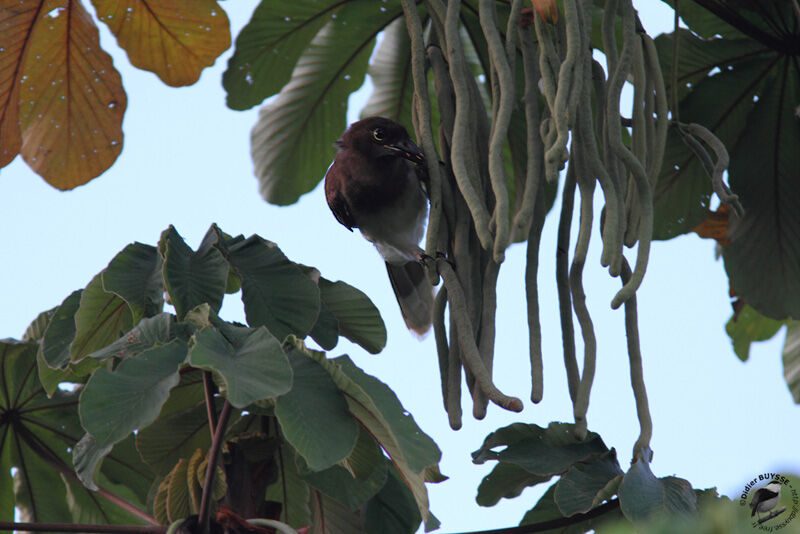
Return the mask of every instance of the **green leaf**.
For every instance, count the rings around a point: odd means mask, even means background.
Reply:
[[[729,228],[730,243],[723,248],[723,257],[731,285],[739,296],[761,314],[774,319],[800,316],[800,218],[796,217],[800,210],[800,183],[797,179],[797,170],[800,166],[800,119],[797,115],[797,101],[794,95],[800,94],[800,67],[794,58],[783,57],[764,82],[760,98],[753,108],[747,126],[731,156],[730,179],[731,187],[741,198],[746,213],[742,219],[732,219]]]
[[[555,489],[556,485],[553,483],[537,502],[535,506],[525,514],[519,524],[523,525],[541,523],[562,518],[563,515],[557,506],[554,499]],[[553,529],[552,532],[557,532],[562,529]]]
[[[234,53],[222,78],[222,83],[227,93],[227,104],[231,109],[240,110],[248,109],[260,103],[266,98],[278,92],[289,81],[295,64],[312,39],[342,3],[336,0],[300,0],[287,3],[276,3],[269,0],[263,0],[255,9],[250,20],[236,38]]]
[[[612,480],[623,474],[616,457],[616,452],[612,449],[601,456],[593,458],[589,461],[576,463],[557,481],[554,497],[556,503],[560,511],[567,517],[580,513],[585,513],[600,504],[604,499],[598,497]]]
[[[365,528],[368,534],[415,534],[422,520],[414,501],[414,497],[400,479],[400,475],[393,466],[389,471],[389,477],[379,493],[367,503],[364,513]]]
[[[385,463],[386,458],[377,442],[371,437],[363,427],[358,426],[358,437],[355,445],[351,453],[339,464],[343,467],[355,478],[361,480],[368,479],[381,465]]]
[[[546,482],[552,478],[551,476],[543,476],[535,475],[512,463],[498,462],[491,472],[483,478],[478,488],[476,499],[477,504],[485,507],[494,506],[502,498],[510,499],[519,496],[525,488]]]
[[[251,327],[264,326],[279,340],[283,340],[287,335],[292,334],[303,337],[310,332],[319,314],[320,304],[319,292],[315,283],[287,258],[275,244],[254,235],[247,239],[229,245],[217,242],[242,282],[242,298],[248,323]]]
[[[685,123],[692,122],[701,124],[711,130],[731,151],[745,131],[753,105],[753,98],[760,86],[765,73],[771,66],[764,54],[764,48],[749,40],[731,41],[703,41],[683,30],[680,34],[680,66],[685,72],[679,79],[680,87],[685,90],[687,82],[693,87],[680,102],[680,120]],[[683,141],[675,126],[668,130],[664,160],[654,193],[655,203],[654,236],[658,239],[669,239],[677,235],[689,232],[708,217],[712,190],[711,181],[699,160]],[[660,35],[657,40],[661,59],[671,64],[672,50],[672,36]],[[721,71],[709,77],[705,74],[718,67]],[[662,64],[665,73],[669,72],[666,65]]]
[[[121,440],[134,430],[146,427],[156,419],[171,390],[179,381],[178,366],[186,360],[187,344],[178,340],[147,350],[123,361],[114,372],[101,367],[92,375],[81,394],[79,410],[82,425],[95,438],[98,447],[103,447]]]
[[[386,384],[357,367],[346,355],[328,361],[337,365],[351,382],[346,389],[342,388],[343,382],[332,376],[347,397],[352,413],[354,405],[353,401],[362,402],[376,420],[381,422],[390,433],[409,468],[415,472],[421,472],[426,468],[437,465],[441,458],[441,452],[433,440],[418,427],[413,417],[405,410],[395,394]],[[386,448],[384,444],[375,433],[371,434]],[[373,430],[367,426],[368,431]],[[397,459],[391,454],[392,459]]]
[[[321,278],[318,283],[322,300],[325,305],[333,314],[338,322],[339,333],[374,355],[379,352],[385,347],[387,335],[385,325],[378,310],[369,298],[361,291],[341,281],[334,282]]]
[[[103,289],[102,284],[102,272],[94,277],[81,294],[79,307],[74,317],[76,331],[74,339],[70,347],[70,353],[72,361],[79,361],[93,352],[110,344],[132,328],[135,323],[131,309],[122,298]]]
[[[292,388],[292,371],[280,344],[268,330],[262,327],[252,330],[241,342],[234,345],[225,338],[222,333],[212,327],[208,327],[199,331],[194,338],[195,342],[189,352],[189,362],[194,367],[217,372],[225,384],[225,395],[232,405],[242,409],[254,401],[280,396]]]
[[[44,333],[41,344],[41,353],[46,364],[52,369],[65,369],[70,361],[70,345],[75,337],[76,330],[75,321],[75,315],[78,309],[81,299],[82,290],[78,290],[71,293],[55,310]]]
[[[17,520],[39,522],[69,522],[71,518],[65,502],[65,485],[53,464],[57,464],[65,470],[70,470],[70,451],[83,433],[77,415],[77,393],[55,390],[49,399],[36,376],[38,346],[36,342],[22,342],[10,339],[0,340],[0,382],[3,386],[0,399],[0,435],[0,463],[5,478],[0,483],[0,514],[10,520],[15,518],[14,506],[18,509]],[[13,485],[9,476],[12,468],[15,472]]]
[[[0,485],[0,521],[7,522],[13,522],[15,515],[15,496],[12,484],[5,483]],[[8,438],[8,430],[6,428],[0,435],[0,472],[5,473],[11,473],[11,469],[15,466],[12,456],[12,447],[6,445]]]
[[[19,517],[18,521],[25,522],[51,523],[56,522],[72,522],[72,517],[66,501],[66,490],[64,482],[59,472],[27,446],[18,448],[18,469],[13,478],[13,484],[6,478],[4,484],[8,484],[14,488]],[[4,473],[4,477],[9,476]]]
[[[738,358],[742,361],[746,361],[749,357],[750,345],[754,342],[763,341],[772,338],[785,323],[784,321],[778,321],[762,316],[749,305],[745,305],[738,313],[734,313],[726,324],[725,329],[732,342],[734,351]]]
[[[532,424],[516,423],[497,430],[488,436],[479,450],[472,453],[474,462],[479,464],[491,459],[515,464],[533,474],[544,476],[550,476],[566,472],[573,464],[598,456],[609,451],[597,433],[590,432],[583,441],[575,437],[573,433],[574,424],[552,422],[547,429]],[[504,450],[496,452],[491,449],[507,444]]]
[[[342,134],[346,125],[346,111],[348,95],[362,85],[376,35],[402,12],[399,3],[348,2],[336,14],[336,18],[329,20],[303,51],[292,73],[291,79],[274,100],[262,108],[258,120],[251,133],[251,152],[262,195],[269,203],[284,205],[296,202],[299,196],[312,190],[323,177],[335,153],[332,143]]]
[[[788,325],[782,355],[784,377],[788,387],[796,404],[800,404],[800,321],[791,321]]]
[[[219,250],[212,246],[216,236],[210,229],[197,251],[193,252],[172,225],[160,235],[159,250],[163,260],[163,276],[166,289],[179,319],[183,319],[186,313],[197,306],[205,303],[209,304],[214,312],[218,312],[221,306],[228,278],[228,265]]]
[[[438,520],[430,513],[427,492],[424,484],[426,468],[437,465],[442,454],[433,441],[419,429],[411,416],[407,414],[393,392],[383,383],[360,370],[345,356],[330,360],[325,359],[324,355],[307,350],[309,355],[319,362],[330,374],[336,384],[345,396],[351,413],[358,421],[375,439],[387,453],[395,466],[401,473],[406,484],[413,494],[421,515],[425,520],[425,529],[429,530],[438,527]]]
[[[624,515],[630,520],[637,523],[662,516],[674,516],[689,515],[696,512],[696,496],[690,484],[685,480],[675,477],[656,478],[651,471],[649,465],[641,461],[636,461],[624,476],[619,488],[620,507]]]
[[[168,416],[157,419],[154,423],[138,432],[136,436],[136,447],[140,451],[141,457],[158,475],[167,475],[180,458],[189,458],[196,449],[208,450],[210,443],[210,433],[208,427],[208,418],[205,404],[201,403],[189,410],[173,413]]]
[[[95,477],[99,467],[103,460],[112,450],[114,444],[109,444],[99,448],[93,436],[87,433],[80,440],[73,449],[73,462],[76,474],[84,486],[96,492],[98,488],[95,482]]]
[[[89,354],[90,357],[101,361],[111,357],[124,358],[137,354],[156,345],[167,343],[173,336],[173,315],[168,313],[160,313],[160,314],[142,319],[136,326],[116,341],[104,347]]]
[[[302,474],[304,480],[313,487],[333,498],[353,511],[357,510],[380,491],[387,481],[388,466],[386,461],[376,465],[369,477],[362,480],[354,478],[346,469],[338,465],[316,472],[306,472]]]
[[[114,257],[102,274],[102,282],[105,290],[115,294],[121,298],[131,307],[137,320],[143,317],[150,317],[159,313],[163,310],[164,302],[163,294],[164,284],[162,273],[162,260],[155,247],[136,242],[129,245]]]
[[[331,350],[338,344],[339,332],[338,322],[335,315],[331,312],[323,302],[320,303],[320,311],[315,324],[308,335],[322,348],[327,351]]]
[[[411,69],[411,54],[410,41],[405,21],[401,18],[391,23],[384,32],[383,37],[373,55],[367,71],[371,78],[374,88],[362,110],[361,117],[382,116],[393,120],[404,126],[408,132],[413,132],[412,115],[413,79]]]
[[[358,434],[358,426],[348,410],[346,401],[327,371],[316,361],[299,350],[289,350],[287,354],[295,378],[291,391],[275,400],[275,414],[280,425],[283,436],[304,459],[312,471],[319,471],[329,468],[349,455],[355,445]]]
[[[316,490],[312,490],[311,497],[312,527],[308,534],[366,534],[362,519],[360,514],[352,511],[335,500]]]
[[[66,501],[71,513],[71,519],[73,523],[81,524],[114,525],[144,525],[145,523],[142,519],[130,513],[105,499],[99,498],[93,493],[74,480],[62,474],[62,479],[66,488]],[[100,478],[104,489],[109,491],[133,505],[143,509],[146,505],[139,501],[131,490],[124,485],[111,483],[101,476]]]
[[[49,325],[58,308],[56,307],[40,313],[30,324],[27,328],[23,336],[23,341],[38,341],[42,340]]]
[[[279,449],[275,459],[278,479],[267,488],[265,500],[281,503],[281,510],[279,520],[286,523],[295,528],[306,526],[311,523],[311,512],[309,506],[310,489],[307,483],[300,478],[295,459],[295,453],[285,442]]]

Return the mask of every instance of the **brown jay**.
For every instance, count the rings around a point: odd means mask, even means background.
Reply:
[[[373,243],[385,261],[389,277],[407,327],[420,336],[429,329],[432,321],[433,289],[420,262],[424,251],[418,246],[424,234],[428,205],[428,200],[422,186],[427,176],[422,152],[411,140],[405,128],[394,121],[381,117],[370,117],[352,124],[335,144],[339,150],[325,177],[325,190],[327,202],[336,219],[350,230],[357,227],[366,239]]]

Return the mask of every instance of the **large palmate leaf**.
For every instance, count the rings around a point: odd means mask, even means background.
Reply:
[[[74,316],[76,330],[74,339],[70,347],[70,354],[73,361],[78,361],[94,351],[104,347],[116,340],[124,333],[134,327],[134,316],[128,304],[121,298],[115,294],[104,290],[102,284],[102,273],[98,273],[82,292],[78,309]]]
[[[171,389],[179,383],[178,367],[186,359],[187,347],[185,342],[174,340],[169,343],[147,350],[125,360],[112,372],[105,368],[98,369],[91,377],[81,395],[80,412],[82,425],[95,439],[100,448],[122,440],[135,429],[145,427],[155,420],[166,400]]]
[[[776,319],[800,316],[800,222],[796,215],[800,209],[800,187],[796,179],[800,161],[800,117],[797,113],[797,95],[800,90],[800,66],[796,57],[796,44],[800,36],[800,26],[786,23],[797,19],[791,2],[769,0],[757,3],[737,2],[734,9],[722,2],[698,2],[709,10],[693,6],[687,11],[685,20],[700,37],[685,31],[679,32],[678,80],[681,122],[700,122],[722,139],[730,152],[729,182],[734,193],[738,194],[745,210],[743,218],[731,216],[727,243],[723,249],[723,256],[732,287],[739,297],[763,315]],[[675,135],[669,142],[665,164],[656,189],[656,235],[665,238],[689,231],[707,215],[709,189],[707,177]],[[661,36],[656,40],[666,80],[670,78],[673,36]]]
[[[723,256],[730,283],[737,295],[765,316],[777,319],[789,317],[800,318],[800,184],[797,171],[800,167],[800,117],[797,110],[798,103],[796,95],[800,94],[800,66],[795,58],[783,57],[766,79],[760,100],[755,104],[748,126],[732,154],[730,175],[731,186],[741,197],[746,212],[744,218],[731,220],[729,236],[731,242],[723,248]]]
[[[195,83],[205,67],[212,65],[217,57],[230,46],[229,22],[225,13],[215,0],[163,0],[153,1],[128,0],[124,1],[110,0],[92,0],[99,19],[105,23],[116,37],[119,45],[127,51],[129,60],[136,67],[154,72],[166,84],[172,86],[183,86]]]
[[[214,233],[209,231],[196,252],[192,251],[175,229],[171,227],[163,232],[159,244],[159,251],[163,258],[163,277],[167,291],[180,319],[189,311],[199,305],[207,303],[214,312],[218,312],[221,306],[227,284],[229,267],[218,249],[213,246]]]
[[[241,281],[243,301],[248,324],[253,327],[264,326],[279,340],[283,340],[290,333],[302,338],[310,332],[316,321],[320,307],[319,291],[315,283],[288,259],[275,244],[254,235],[247,239],[239,238],[225,242],[218,236],[217,246],[224,254],[233,271]]]
[[[249,21],[236,38],[235,51],[221,80],[227,93],[227,104],[230,108],[240,110],[247,109],[259,104],[266,98],[279,92],[289,80],[297,60],[313,38],[343,2],[336,0],[301,0],[290,2],[275,2],[264,0],[256,8]]]
[[[553,422],[545,429],[533,424],[516,423],[500,429],[488,435],[480,449],[472,453],[474,463],[483,463],[488,460],[495,460],[515,464],[532,474],[547,477],[564,473],[575,463],[588,460],[606,453],[608,449],[598,434],[591,431],[583,441],[573,435],[574,426],[570,424]],[[504,445],[506,447],[498,452],[493,449]]]
[[[280,205],[290,204],[315,187],[323,177],[335,153],[332,143],[344,132],[348,96],[362,84],[376,35],[402,12],[398,2],[378,3],[370,1],[352,1],[344,4],[316,35],[303,52],[293,70],[291,79],[276,97],[262,109],[251,135],[251,152],[262,195],[268,202]],[[326,10],[324,3],[319,9]]]
[[[199,331],[194,338],[194,343],[189,352],[189,361],[192,366],[218,373],[224,383],[225,395],[232,405],[238,408],[243,408],[255,401],[278,396],[288,392],[292,386],[292,370],[277,339],[265,328],[249,329],[246,337],[238,343],[232,343],[221,333],[210,326]]]
[[[381,351],[385,347],[387,334],[384,323],[377,308],[365,294],[356,288],[342,281],[332,282],[323,278],[318,281],[322,300],[328,310],[332,313],[338,324],[338,333],[361,346],[370,353],[375,354]]]
[[[30,167],[54,187],[65,190],[87,183],[111,166],[121,152],[123,144],[122,120],[127,106],[127,97],[111,58],[100,46],[97,27],[82,2],[63,0],[0,0],[0,167],[8,165],[19,152]],[[203,69],[230,45],[228,18],[215,0],[122,1],[92,0],[98,15],[111,29],[135,66],[153,71],[166,83],[172,86],[194,84]]]
[[[60,189],[70,189],[83,184],[105,171],[116,159],[122,148],[123,135],[121,125],[127,102],[119,74],[114,67],[110,56],[100,48],[97,28],[81,3],[64,0],[27,1],[23,2],[5,2],[0,11],[0,29],[8,22],[14,30],[1,32],[0,42],[11,44],[20,54],[16,61],[18,78],[11,79],[8,87],[18,96],[19,133],[22,142],[20,152],[28,165],[52,185]],[[14,110],[2,120],[13,119]]]
[[[0,516],[3,521],[14,521],[14,506],[18,509],[20,519],[24,521],[45,522],[71,522],[81,518],[94,523],[106,523],[116,520],[124,520],[128,524],[139,521],[122,512],[103,498],[81,486],[73,474],[70,450],[76,448],[83,434],[77,413],[78,393],[55,390],[50,399],[37,379],[36,368],[37,343],[2,340],[0,344],[0,382],[3,386],[0,396],[0,462],[5,478],[0,487]],[[111,488],[129,502],[143,507],[153,477],[138,458],[138,454],[128,441],[113,451],[97,476],[105,490]],[[14,483],[10,484],[8,476],[13,467]]]
[[[127,246],[114,257],[102,274],[103,288],[107,291],[115,294],[124,300],[131,308],[137,321],[143,317],[150,317],[162,311],[164,304],[163,291],[164,283],[162,273],[162,259],[156,247],[136,242]]]
[[[404,20],[398,19],[388,26],[370,62],[368,72],[373,82],[373,90],[361,113],[362,117],[377,115],[389,118],[403,125],[408,132],[413,132],[412,115],[412,102],[414,90],[411,68],[411,51],[409,35]]]
[[[763,59],[768,50],[751,40],[718,40],[707,42],[701,40],[684,29],[679,32],[680,47],[678,87],[686,93],[680,103],[680,121],[699,123],[713,131],[727,147],[733,148],[744,130],[753,105],[753,99],[769,66]],[[655,191],[654,238],[667,239],[690,231],[709,216],[710,197],[712,192],[711,182],[702,165],[683,141],[675,128],[669,128],[664,161]],[[656,40],[665,73],[671,65],[673,35],[661,35]],[[722,70],[713,76],[705,77],[715,66]],[[686,84],[692,84],[692,92],[686,92]]]
[[[373,437],[389,455],[394,465],[402,475],[404,481],[413,495],[421,515],[424,519],[426,530],[438,527],[438,520],[430,513],[427,492],[424,484],[431,469],[437,469],[441,453],[433,441],[419,429],[411,416],[407,414],[392,391],[377,379],[366,374],[353,364],[346,355],[332,360],[326,359],[323,354],[310,351],[307,353],[320,363],[328,372],[344,395],[350,411],[356,419]],[[440,474],[435,481],[444,480]]]
[[[291,391],[275,400],[275,413],[285,438],[303,458],[311,470],[318,471],[329,468],[346,457],[353,450],[358,434],[358,425],[348,410],[345,399],[328,373],[319,363],[299,350],[290,350],[287,355],[291,364],[294,376],[294,382]]]

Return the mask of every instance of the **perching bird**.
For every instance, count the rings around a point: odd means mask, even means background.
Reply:
[[[404,127],[391,120],[380,117],[371,117],[352,124],[335,144],[340,149],[325,176],[325,191],[328,205],[339,222],[350,230],[358,228],[366,239],[373,243],[385,261],[387,270],[404,319],[408,328],[421,336],[428,330],[432,321],[433,290],[420,261],[423,257],[423,250],[418,246],[423,236],[428,205],[427,197],[421,186],[426,175],[423,153],[411,140]]]
[[[764,487],[757,490],[753,495],[750,505],[752,510],[751,515],[752,518],[757,513],[761,514],[770,511],[776,506],[780,499],[781,483],[777,481],[773,480]]]

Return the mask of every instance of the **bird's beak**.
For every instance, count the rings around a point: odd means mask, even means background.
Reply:
[[[419,147],[409,140],[405,140],[397,143],[384,145],[385,149],[394,155],[399,156],[415,163],[420,164],[424,163],[425,159],[423,154]]]

